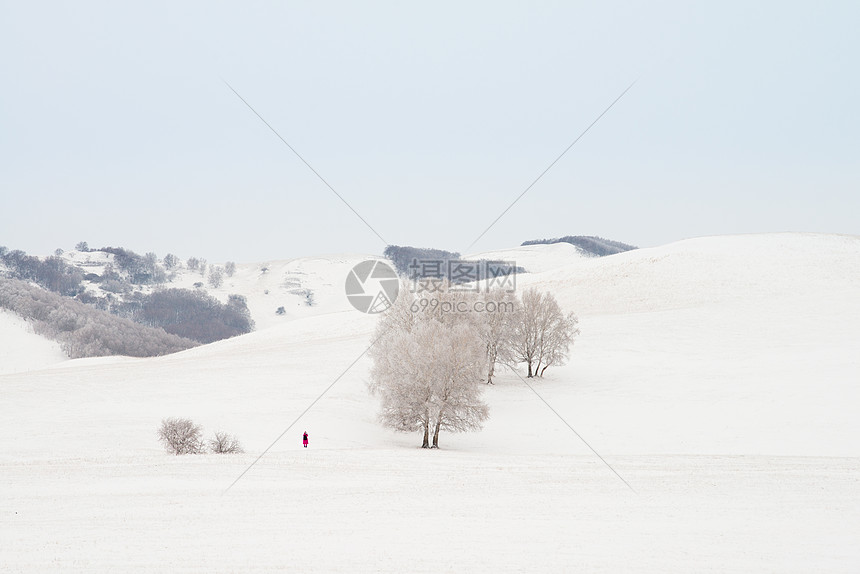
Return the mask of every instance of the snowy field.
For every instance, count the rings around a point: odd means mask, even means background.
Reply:
[[[375,424],[376,400],[366,392],[369,363],[364,357],[231,489],[230,484],[365,350],[376,319],[351,310],[340,294],[346,271],[363,256],[322,257],[259,265],[242,265],[225,292],[246,293],[259,328],[255,333],[157,359],[112,358],[60,361],[53,346],[37,339],[12,317],[0,314],[0,541],[0,572],[131,572],[860,572],[860,285],[860,237],[778,234],[704,238],[597,259],[583,257],[568,245],[530,246],[483,256],[512,259],[530,271],[517,286],[551,289],[564,307],[579,313],[581,333],[568,366],[551,369],[532,386],[633,487],[635,494],[516,376],[505,372],[485,394],[492,415],[482,433],[440,436],[440,451],[420,450],[420,436],[395,434]],[[175,457],[164,454],[155,437],[159,421],[168,416],[190,417],[211,432],[220,429],[238,435],[248,454]],[[317,307],[291,306],[287,316],[274,316],[298,274],[319,295]],[[303,430],[311,434],[309,450],[299,444]]]

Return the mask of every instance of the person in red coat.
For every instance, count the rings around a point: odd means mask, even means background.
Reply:
[[[303,444],[304,448],[307,448],[308,444],[308,434],[309,433],[305,432],[303,434]]]

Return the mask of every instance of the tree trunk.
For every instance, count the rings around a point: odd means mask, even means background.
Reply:
[[[528,367],[528,371],[527,378],[531,378],[533,377],[532,368],[532,362],[529,360],[527,363]]]
[[[434,432],[433,440],[433,444],[431,448],[439,448],[438,444],[438,440],[440,428],[440,421],[437,421]]]
[[[487,384],[493,384],[492,380],[494,375],[495,368],[495,364],[498,356],[498,349],[494,346],[489,346],[487,354],[488,358],[488,367]]]
[[[541,369],[539,377],[543,377],[543,373],[544,373],[546,369],[549,365],[546,365]]]
[[[429,421],[424,423],[424,432],[422,448],[430,448],[429,441]]]

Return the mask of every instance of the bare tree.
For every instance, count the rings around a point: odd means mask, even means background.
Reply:
[[[179,418],[167,418],[162,420],[161,425],[158,430],[158,437],[168,452],[176,455],[191,454],[199,454],[205,452],[205,446],[202,439],[202,428],[189,419]]]
[[[225,271],[228,277],[232,277],[234,274],[236,270],[236,263],[231,261],[229,261],[225,263]]]
[[[437,448],[440,430],[456,432],[479,430],[488,416],[488,407],[481,399],[483,387],[477,383],[481,379],[486,357],[483,342],[473,328],[466,324],[443,323],[438,316],[409,308],[414,301],[408,292],[402,292],[379,325],[376,334],[377,339],[369,353],[374,362],[371,372],[370,390],[381,397],[382,407],[379,420],[385,425],[401,432],[423,431],[422,448]],[[432,447],[430,443],[431,428],[433,433]]]
[[[186,261],[186,265],[189,270],[194,271],[198,270],[200,266],[200,259],[192,256]]]
[[[171,270],[179,266],[180,261],[178,257],[173,254],[169,253],[164,256],[163,260],[163,264],[166,269]]]
[[[548,366],[564,364],[569,354],[569,348],[578,332],[576,316],[572,313],[565,315],[552,294],[531,288],[523,293],[520,314],[513,333],[513,341],[514,359],[519,362],[526,362],[528,370],[527,377],[542,376]]]
[[[220,454],[225,454],[244,453],[244,450],[236,437],[220,431],[219,432],[215,432],[214,437],[208,441],[209,450],[213,453]]]
[[[159,260],[157,256],[154,252],[147,252],[144,257],[144,267],[149,275],[151,283],[160,284],[166,282],[166,274],[164,268],[159,264]]]
[[[214,265],[209,268],[208,284],[213,288],[218,288],[222,286],[223,282],[223,271],[221,267],[215,266]]]

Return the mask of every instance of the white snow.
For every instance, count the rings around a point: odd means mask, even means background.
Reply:
[[[533,246],[481,256],[515,261],[534,272],[519,277],[519,286],[552,289],[563,306],[580,314],[582,328],[569,364],[529,383],[639,494],[634,494],[520,379],[505,371],[486,395],[492,418],[481,433],[440,436],[440,451],[421,451],[419,436],[394,434],[375,424],[376,400],[365,391],[369,362],[359,357],[369,342],[376,318],[353,311],[343,295],[343,279],[361,255],[321,257],[254,265],[242,265],[218,292],[246,294],[259,329],[255,333],[156,359],[109,358],[74,361],[0,376],[0,540],[0,571],[134,572],[190,571],[405,572],[856,572],[860,567],[860,424],[856,415],[860,389],[860,237],[775,234],[704,238],[602,258],[586,258],[563,246]],[[247,455],[172,457],[162,452],[154,434],[162,417],[188,416],[212,432],[220,429],[239,436]],[[223,491],[341,374],[332,389],[228,492]],[[317,294],[317,307],[303,307],[284,282],[294,276]],[[310,433],[310,449],[299,445],[303,430]],[[0,333],[9,328],[11,317],[0,315]],[[273,314],[283,304],[288,315]]]
[[[31,325],[25,320],[5,309],[0,309],[0,375],[34,370],[65,361],[67,357],[62,351],[59,344],[48,340],[34,333]]]

